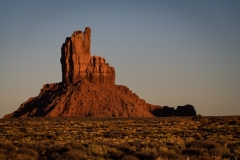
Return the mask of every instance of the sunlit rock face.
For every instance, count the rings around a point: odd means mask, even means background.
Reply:
[[[75,31],[72,35],[71,37],[67,37],[65,43],[63,43],[61,51],[62,77],[62,82],[68,84],[75,83],[84,78],[86,78],[88,81],[96,83],[113,84],[115,83],[115,72],[114,67],[112,67],[107,63],[106,63],[104,58],[97,56],[91,56],[90,48],[91,42],[91,29],[88,27],[86,27],[84,32],[80,31]]]

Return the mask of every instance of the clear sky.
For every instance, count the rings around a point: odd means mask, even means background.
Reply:
[[[148,1],[134,0],[84,0],[69,1],[53,0],[29,0],[17,1],[0,0],[0,117],[15,110],[29,98],[38,95],[43,85],[47,83],[61,82],[61,66],[60,62],[61,46],[67,36],[71,36],[74,30],[83,30],[88,26],[92,29],[91,46],[91,54],[104,57],[109,64],[115,67],[116,75],[116,84],[126,85],[141,98],[152,104],[174,107],[181,105],[190,104],[194,106],[198,114],[206,115],[240,115],[240,0],[152,0]]]

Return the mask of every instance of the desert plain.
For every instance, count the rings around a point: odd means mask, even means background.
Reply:
[[[231,159],[235,160],[240,159],[240,116],[208,117],[198,115],[193,117],[179,117],[131,118],[96,118],[92,117],[80,118],[65,118],[61,117],[57,118],[20,118],[0,119],[0,160],[11,159],[38,159],[42,160],[49,159],[119,159],[127,160],[148,159],[152,160],[188,159],[203,159],[207,160],[214,159]]]

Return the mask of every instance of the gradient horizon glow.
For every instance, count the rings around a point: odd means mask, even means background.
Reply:
[[[199,115],[210,116],[240,115],[240,0],[211,0],[193,1],[185,0],[180,1],[174,0],[153,0],[149,1],[135,0],[109,1],[111,0],[65,1],[60,0],[42,1],[10,1],[2,0],[0,4],[0,84],[0,118],[14,111],[29,98],[37,96],[44,84],[61,82],[61,67],[60,60],[62,43],[76,30],[83,30],[88,26],[92,29],[91,44],[91,55],[97,55],[105,58],[107,63],[114,67],[116,72],[116,84],[126,85],[142,99],[149,103],[164,106],[176,107],[180,105],[192,104]]]

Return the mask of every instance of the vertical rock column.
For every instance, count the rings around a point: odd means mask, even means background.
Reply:
[[[73,83],[77,82],[80,78],[81,74],[80,75],[81,71],[80,68],[82,63],[81,62],[81,54],[83,54],[83,48],[82,31],[75,31],[71,37],[71,44],[70,48],[72,49],[70,52],[70,60],[69,58],[70,64],[70,69],[71,76],[69,77],[71,82]]]
[[[91,29],[88,27],[86,27],[84,33],[84,54],[86,54],[91,55],[90,51],[91,39]]]
[[[66,39],[65,43],[63,43],[61,51],[62,77],[62,82],[66,84],[70,84],[75,83],[84,78],[93,83],[115,84],[115,71],[113,67],[110,67],[108,63],[105,63],[105,59],[101,57],[97,56],[92,57],[90,52],[91,40],[91,29],[87,26],[83,34],[82,31],[75,31],[72,35],[71,37],[66,38]]]
[[[67,37],[61,48],[61,56],[60,60],[62,67],[62,82],[65,83],[70,83],[70,78],[69,80],[70,74],[70,66],[69,62],[70,56],[70,48],[71,44],[70,41],[70,37]]]
[[[86,27],[83,35],[82,50],[82,52],[78,55],[80,56],[79,61],[80,73],[79,78],[86,78],[86,72],[89,61],[90,63],[91,55],[90,51],[91,41],[91,29],[88,27]]]
[[[61,50],[62,77],[62,82],[69,84],[74,83],[75,83],[86,76],[86,72],[87,64],[88,64],[91,57],[90,54],[90,46],[91,42],[90,38],[91,34],[91,30],[88,26],[87,28],[86,26],[84,34],[82,37],[82,31],[75,31],[72,35],[71,37],[67,37],[65,43],[63,43]],[[84,35],[84,40],[83,38]]]

